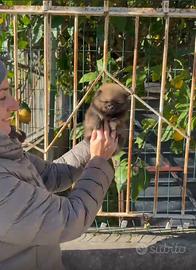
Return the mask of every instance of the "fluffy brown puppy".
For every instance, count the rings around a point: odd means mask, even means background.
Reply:
[[[111,131],[116,130],[118,138],[118,146],[116,151],[114,154],[118,153],[122,148],[125,144],[128,139],[128,112],[130,101],[130,95],[121,87],[117,84],[113,83],[105,83],[98,89],[85,115],[84,128],[84,137],[89,140],[91,136],[93,129],[99,129],[103,125],[103,121],[106,120],[108,121]]]

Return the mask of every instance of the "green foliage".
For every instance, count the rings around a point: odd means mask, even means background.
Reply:
[[[141,125],[142,123],[142,129],[143,129],[136,138],[134,142],[135,144],[136,146],[137,144],[138,149],[140,149],[144,148],[148,134],[151,132],[155,132],[156,130],[157,122],[158,121],[153,118],[145,118],[147,119],[143,119]]]
[[[132,201],[136,201],[140,192],[143,191],[149,186],[150,182],[150,176],[146,169],[146,165],[144,161],[143,161],[139,158],[137,158],[132,167],[131,174],[131,199]],[[113,157],[113,161],[115,169],[115,179],[117,191],[120,192],[126,188],[127,179],[128,167],[128,160],[126,156],[126,152],[122,151]]]
[[[85,82],[91,83],[92,82],[97,78],[98,74],[97,72],[90,72],[85,74],[84,74],[80,80],[79,83],[87,83]]]
[[[31,5],[31,2],[33,1],[29,0],[2,0],[2,4],[7,5],[9,7],[13,6],[14,5]]]
[[[73,140],[74,138],[74,134],[75,136],[75,137],[78,141],[78,139],[81,140],[84,134],[84,128],[83,123],[78,123],[75,129],[72,129],[70,133],[70,139]]]
[[[152,78],[152,82],[160,81],[161,79],[162,66],[160,65],[155,65],[157,66],[153,66],[151,69],[152,75],[151,73]]]
[[[126,156],[126,152],[122,151],[121,150],[118,154],[113,157],[113,161],[115,169],[115,179],[117,191],[120,192],[126,187],[127,178],[127,174],[128,160]]]
[[[172,139],[173,133],[173,128],[169,126],[167,126],[164,130],[162,134],[162,136],[161,141],[164,142],[165,142]]]
[[[143,191],[149,186],[151,178],[149,173],[147,172],[145,162],[138,158],[133,168],[132,174],[131,189],[131,199],[133,202],[137,200],[139,193]]]
[[[147,77],[147,75],[146,71],[142,68],[137,67],[139,68],[137,68],[136,81],[136,94],[140,95],[138,96],[143,96],[145,95],[144,88],[144,83]],[[128,88],[130,88],[132,84],[132,67],[133,66],[129,67],[130,68],[125,70],[125,71],[129,70],[129,72],[127,74],[126,81],[125,83]]]
[[[173,74],[168,71],[168,78],[166,88],[165,100],[164,105],[164,117],[168,119],[172,125],[185,132],[187,127],[190,99],[190,92],[191,74],[184,67],[180,61],[175,59],[181,67],[181,71],[177,74]],[[184,141],[180,134],[178,135],[176,131],[170,126],[168,126],[163,120],[163,127],[161,141],[164,142],[170,142],[170,147],[172,151],[176,154],[182,153],[183,149],[183,145]],[[146,139],[149,134],[153,132],[157,135],[157,122],[152,118],[148,119],[144,119],[142,122],[142,132],[138,136],[135,141],[139,149],[143,148],[145,144]],[[196,126],[196,120],[193,116],[191,124],[191,130],[193,131]],[[196,141],[192,140],[192,147],[196,146]],[[152,70],[157,70],[156,67]]]

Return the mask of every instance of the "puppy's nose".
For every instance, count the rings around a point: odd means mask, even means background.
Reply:
[[[107,104],[107,109],[109,110],[113,110],[114,109],[114,105],[112,104]]]

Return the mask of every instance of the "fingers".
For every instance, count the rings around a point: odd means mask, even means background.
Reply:
[[[106,141],[109,141],[110,136],[110,132],[108,123],[105,119],[104,124],[104,134]]]
[[[94,141],[96,139],[97,135],[97,130],[93,130],[91,135],[91,139],[89,140]]]
[[[102,127],[101,129],[96,130],[97,135],[97,139],[102,140],[104,139],[104,135]]]
[[[97,130],[93,130],[91,137],[90,150],[91,159],[96,156],[102,157],[106,159],[107,160],[112,157],[113,153],[115,153],[116,150],[118,145],[118,138],[115,131],[110,134],[109,133],[109,127],[107,122],[105,126],[104,125],[104,130],[102,129]]]

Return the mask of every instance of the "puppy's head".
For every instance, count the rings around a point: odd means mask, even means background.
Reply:
[[[113,83],[104,83],[98,90],[94,98],[93,102],[95,107],[99,110],[106,115],[110,116],[119,114],[127,111],[129,107],[130,96],[128,92],[127,92],[121,87],[117,84]]]

